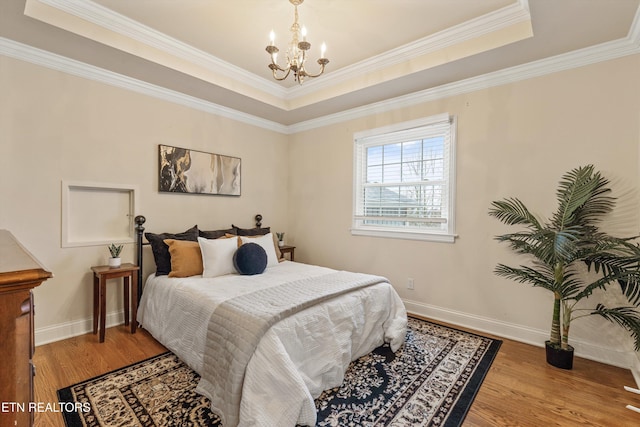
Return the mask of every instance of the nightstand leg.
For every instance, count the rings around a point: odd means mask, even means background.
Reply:
[[[100,338],[99,341],[102,343],[105,339],[105,328],[106,306],[106,280],[102,274],[99,281],[100,295],[100,330],[99,334]]]
[[[100,292],[99,288],[98,277],[94,273],[93,278],[93,334],[96,334],[98,330],[98,319],[100,314],[99,311],[100,308],[99,303],[99,292]]]
[[[131,301],[131,312],[132,316],[131,323],[131,333],[134,334],[136,333],[137,325],[137,317],[138,295],[138,281],[137,272],[133,272],[132,277],[132,281],[131,292],[132,296]]]
[[[129,299],[130,293],[130,279],[128,275],[123,278],[124,282],[124,316],[125,326],[129,326],[130,312],[130,303]]]

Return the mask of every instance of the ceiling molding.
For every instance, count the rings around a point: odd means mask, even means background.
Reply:
[[[528,0],[520,0],[510,5],[462,23],[376,56],[326,74],[320,79],[307,82],[303,85],[286,88],[269,79],[264,78],[220,59],[210,54],[169,36],[90,0],[28,0],[46,5],[151,48],[200,67],[215,75],[223,76],[232,81],[240,82],[255,90],[282,100],[286,104],[273,105],[288,111],[293,108],[287,103],[317,94],[327,94],[329,89],[368,74],[376,73],[398,64],[455,46],[468,41],[526,22],[531,23]],[[211,82],[229,88],[225,83]],[[206,75],[198,75],[199,78],[208,79]],[[254,97],[251,93],[242,92],[247,96]],[[147,57],[138,51],[138,56]],[[261,101],[269,102],[266,98]]]
[[[640,53],[640,9],[638,9],[627,37],[609,42],[471,78],[329,115],[287,126],[161,87],[23,44],[12,40],[0,37],[0,55],[10,57],[80,77],[122,88],[241,122],[284,134],[292,134],[350,120],[431,101],[511,83],[609,60]]]
[[[293,134],[351,120],[432,101],[516,82],[614,59],[635,54],[640,54],[640,32],[634,31],[626,38],[590,47],[521,65],[447,84],[406,95],[359,107],[318,118],[298,123],[288,126],[288,132]],[[636,14],[636,21],[639,21],[640,14]]]
[[[627,38],[633,43],[635,43],[636,47],[640,48],[640,6],[635,14],[634,19],[631,25]]]
[[[357,78],[373,70],[378,71],[393,65],[399,64],[408,60],[432,53],[512,26],[524,22],[531,22],[531,16],[529,11],[528,0],[519,0],[518,2],[476,18],[470,20],[378,55],[359,62],[347,67],[332,72],[321,79],[308,82],[304,85],[290,88],[286,95],[287,100],[309,95],[317,91],[323,90],[340,83]]]
[[[287,92],[285,88],[270,80],[256,75],[185,43],[92,1],[88,0],[29,0],[39,2],[92,23],[113,32],[197,65],[217,74],[222,75],[235,81],[241,81],[251,87],[283,99]]]
[[[107,70],[27,45],[8,39],[0,37],[0,55],[9,57],[38,65],[78,77],[84,78],[146,95],[198,110],[228,118],[244,123],[285,134],[289,133],[287,126],[210,102],[204,100]]]

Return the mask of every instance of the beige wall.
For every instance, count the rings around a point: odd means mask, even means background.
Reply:
[[[387,112],[294,135],[291,146],[290,199],[290,231],[298,247],[296,255],[299,260],[337,268],[381,274],[389,278],[410,309],[446,320],[542,344],[551,319],[551,295],[544,291],[496,277],[492,271],[497,262],[517,264],[525,261],[514,256],[492,239],[497,234],[513,231],[487,215],[491,201],[510,196],[518,196],[538,215],[549,215],[555,208],[555,188],[562,174],[576,166],[593,163],[612,180],[614,189],[624,208],[624,218],[609,226],[633,235],[639,230],[638,191],[639,182],[638,149],[640,138],[640,55],[621,59]],[[458,120],[456,220],[458,239],[452,244],[355,236],[350,235],[352,204],[353,160],[353,133],[368,129],[445,112],[456,115]],[[572,335],[579,351],[592,357],[603,347],[629,349],[629,339],[617,329],[590,320],[575,323]],[[415,290],[409,291],[405,285],[409,276],[415,280]],[[603,330],[611,337],[600,337]]]
[[[0,159],[0,228],[8,229],[56,275],[36,290],[36,329],[39,342],[66,335],[85,332],[90,324],[92,304],[91,266],[105,263],[108,256],[106,246],[61,248],[61,180],[138,185],[140,195],[137,213],[147,216],[147,231],[181,231],[196,224],[205,229],[229,227],[233,221],[236,225],[251,227],[256,213],[264,215],[263,225],[284,230],[287,221],[288,143],[287,136],[106,85],[0,56],[0,140],[2,148]],[[157,193],[158,143],[241,157],[242,161],[242,197],[232,197]],[[113,283],[108,288],[107,312],[122,310],[122,297]],[[133,245],[126,245],[122,262],[134,261]]]
[[[344,269],[380,274],[389,278],[412,311],[541,345],[552,311],[548,293],[495,277],[492,272],[496,262],[517,263],[522,262],[493,240],[493,236],[510,230],[486,214],[492,200],[516,195],[542,216],[555,209],[555,187],[562,173],[576,166],[593,163],[611,178],[623,210],[606,226],[627,235],[640,229],[638,210],[640,119],[640,55],[634,56],[387,112],[288,136],[12,59],[0,56],[0,143],[4,151],[0,161],[0,228],[10,229],[56,276],[36,290],[36,327],[39,340],[86,332],[91,322],[91,278],[88,267],[106,262],[106,247],[61,248],[61,180],[139,185],[140,213],[146,215],[148,231],[181,231],[197,223],[203,228],[220,228],[237,221],[249,227],[256,212],[264,214],[264,224],[286,232],[288,243],[296,244],[296,260]],[[351,236],[349,229],[352,206],[353,133],[444,112],[458,117],[456,243],[450,244]],[[242,196],[237,198],[157,193],[157,144],[166,144],[242,157]],[[624,365],[606,347],[622,352],[631,348],[627,335],[596,320],[575,323],[572,337],[578,351],[590,357]],[[111,284],[108,312],[121,310],[121,299]],[[125,247],[124,261],[133,261],[133,247]],[[408,277],[415,279],[415,290],[408,291],[405,286]]]

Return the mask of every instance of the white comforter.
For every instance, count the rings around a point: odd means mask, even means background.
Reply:
[[[263,337],[247,367],[240,407],[240,426],[292,426],[299,424],[314,425],[316,421],[314,399],[324,390],[341,384],[349,362],[369,352],[386,341],[396,350],[404,341],[406,326],[406,313],[403,303],[390,284],[381,282],[304,310],[275,324]],[[198,373],[202,373],[205,344],[209,319],[214,310],[222,301],[254,290],[308,277],[315,277],[335,271],[327,268],[285,261],[256,276],[229,275],[205,280],[198,276],[182,279],[151,276],[145,286],[138,313],[138,321],[157,339]]]

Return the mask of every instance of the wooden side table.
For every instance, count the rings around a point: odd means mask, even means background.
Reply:
[[[135,334],[137,327],[138,278],[136,273],[139,269],[139,267],[130,263],[124,263],[120,267],[114,268],[107,266],[97,266],[91,267],[93,274],[93,334],[98,333],[98,321],[100,324],[100,329],[99,341],[104,343],[105,333],[106,303],[106,284],[107,280],[112,279],[123,278],[124,286],[124,309],[125,325],[130,325],[131,333]]]
[[[280,251],[283,256],[287,253],[288,253],[290,257],[290,261],[294,261],[294,252],[296,247],[295,246],[283,245],[284,246],[279,246]]]

